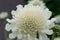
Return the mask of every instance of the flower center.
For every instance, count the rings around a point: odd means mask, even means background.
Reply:
[[[45,25],[47,21],[47,20],[44,15],[39,11],[41,10],[38,10],[34,9],[36,10],[31,9],[33,10],[29,9],[27,10],[23,10],[23,12],[21,12],[20,16],[17,18],[19,19],[17,25],[16,23],[17,28],[22,30],[23,32],[31,35],[35,35],[37,31],[45,27]]]

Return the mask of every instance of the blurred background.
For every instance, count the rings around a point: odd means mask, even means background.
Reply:
[[[7,34],[9,34],[5,31],[4,27],[5,29],[5,24],[7,23],[6,20],[6,18],[10,18],[11,19],[12,18],[11,13],[12,10],[16,10],[16,5],[20,4],[24,5],[27,4],[28,0],[0,0],[0,15],[1,17],[2,13],[1,15],[2,12],[7,12],[8,14],[6,15],[9,15],[5,18],[0,18],[0,40],[4,40],[8,37]],[[43,0],[46,4],[46,5],[50,10],[51,12],[52,10],[52,14],[51,18],[56,16],[59,15],[60,15],[60,0]],[[4,15],[5,17],[5,14]]]

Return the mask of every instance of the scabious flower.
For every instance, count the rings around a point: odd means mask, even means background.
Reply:
[[[60,15],[58,15],[54,18],[56,18],[56,22],[55,20],[56,23],[60,23]]]
[[[58,37],[53,40],[60,40],[60,37]]]
[[[3,19],[7,17],[8,15],[8,13],[6,12],[1,12],[0,15],[0,19]]]
[[[39,0],[33,0],[28,2],[31,4],[36,5],[40,5],[41,1]]]
[[[29,5],[39,6],[43,8],[47,7],[45,5],[45,3],[41,0],[31,0],[33,1],[28,1]]]
[[[36,6],[28,4],[26,5],[24,7],[21,5],[17,5],[17,7],[16,5],[17,9],[12,11],[11,14],[12,12],[12,17],[14,18],[10,19],[7,19],[8,23],[7,23],[5,28],[8,32],[9,31],[11,30],[12,32],[13,33],[9,34],[9,38],[11,38],[12,39],[17,37],[17,39],[28,40],[38,40],[36,37],[37,31],[39,35],[39,40],[49,40],[49,39],[46,35],[46,34],[51,35],[53,32],[54,31],[50,29],[53,27],[54,27],[54,21],[55,19],[54,18],[50,20],[49,19],[52,14],[51,10],[50,12],[49,9],[44,6],[43,7],[41,6]]]

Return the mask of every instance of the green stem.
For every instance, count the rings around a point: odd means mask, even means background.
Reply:
[[[51,40],[54,40],[55,34],[53,33]]]

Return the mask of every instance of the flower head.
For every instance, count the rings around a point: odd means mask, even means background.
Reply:
[[[58,37],[53,40],[60,40],[60,37]]]
[[[8,13],[6,12],[1,12],[0,17],[0,19],[3,19],[7,17],[8,15]]]
[[[44,8],[40,6],[33,6],[33,5],[29,5],[30,4],[26,5],[23,7],[22,5],[15,6],[17,7],[17,10],[15,11],[14,10],[11,12],[12,13],[12,16],[13,18],[12,19],[7,19],[8,23],[6,24],[6,28],[5,28],[7,31],[10,31],[11,29],[12,33],[9,36],[12,39],[16,37],[19,39],[28,37],[28,40],[29,38],[32,38],[32,37],[35,38],[36,37],[36,34],[38,32],[40,34],[43,33],[45,38],[46,37],[46,39],[50,40],[46,36],[45,34],[48,34],[51,35],[54,32],[52,30],[49,29],[52,28],[54,26],[54,24],[52,20],[49,20],[49,19],[52,13],[51,13],[51,11],[50,12],[48,8]],[[42,35],[39,35],[42,36]],[[44,33],[46,33],[44,34]],[[31,37],[30,37],[31,36]]]
[[[60,23],[60,15],[59,15],[55,17],[56,19],[55,23],[56,21],[56,23]]]

